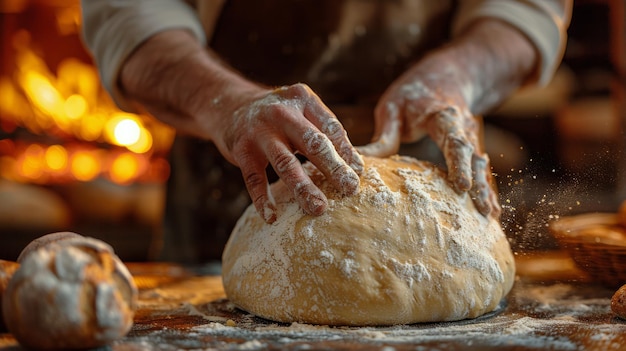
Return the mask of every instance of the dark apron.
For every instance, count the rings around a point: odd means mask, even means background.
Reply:
[[[344,125],[353,144],[358,145],[366,144],[371,138],[373,130],[373,110],[380,96],[393,80],[426,51],[440,44],[447,38],[451,16],[452,1],[412,0],[270,0],[258,1],[230,0],[225,3],[209,46],[228,64],[250,79],[271,86],[280,86],[303,82],[309,85],[333,111]],[[225,244],[236,221],[250,201],[239,169],[224,160],[212,143],[184,136],[177,136],[171,151],[172,170],[168,185],[162,253],[159,259],[180,262],[205,262],[220,259]]]

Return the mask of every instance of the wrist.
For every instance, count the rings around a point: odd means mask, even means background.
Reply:
[[[481,114],[500,103],[509,95],[535,76],[539,58],[538,54],[529,40],[519,31],[505,22],[491,19],[483,19],[470,26],[463,36],[459,37],[449,46],[452,56],[465,59],[458,59],[459,69],[463,71],[467,78],[466,100],[468,105],[474,113]]]
[[[243,78],[238,74],[226,68],[188,32],[181,30],[174,30],[159,33],[148,40],[130,56],[121,69],[119,82],[120,88],[127,97],[141,105],[161,120],[184,132],[206,139],[214,139],[214,135],[219,135],[221,124],[235,110],[246,101],[267,92],[264,88]]]

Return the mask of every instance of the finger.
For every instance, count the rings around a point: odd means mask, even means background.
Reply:
[[[343,195],[347,196],[356,194],[359,189],[360,180],[358,174],[345,161],[338,153],[335,149],[333,144],[327,136],[312,125],[301,129],[289,129],[287,132],[290,139],[294,141],[294,146],[299,150],[322,172],[335,188]]]
[[[243,155],[234,157],[241,170],[244,181],[249,194],[256,209],[260,216],[268,223],[273,223],[276,219],[276,208],[269,191],[269,184],[266,173],[267,161],[259,155],[255,155],[251,153],[244,153]]]
[[[342,159],[358,174],[362,173],[364,166],[363,161],[358,152],[349,140],[347,133],[337,118],[321,101],[315,94],[305,107],[303,111],[304,116],[323,133],[327,136],[334,147]]]
[[[490,200],[492,210],[491,213],[492,217],[498,220],[499,220],[502,212],[502,208],[500,204],[498,196],[495,190],[490,191]]]
[[[429,130],[431,135],[442,151],[445,159],[448,170],[448,177],[451,182],[457,191],[462,192],[468,191],[472,185],[472,156],[474,152],[474,145],[466,138],[464,130],[460,124],[461,118],[453,107],[436,112],[429,120]]]
[[[493,210],[492,205],[492,194],[493,190],[490,185],[487,174],[489,165],[488,159],[486,155],[474,155],[472,162],[473,166],[473,172],[474,176],[473,181],[472,188],[469,193],[471,198],[479,212],[485,216],[487,216]]]
[[[402,127],[399,110],[398,106],[394,103],[387,103],[384,108],[376,110],[376,116],[375,120],[376,124],[375,128],[377,131],[374,138],[374,142],[357,148],[362,154],[371,156],[384,157],[397,153],[400,146],[400,131]]]
[[[307,123],[295,123],[283,129],[294,147],[309,159],[343,195],[352,195],[358,192],[359,182],[358,172],[363,172],[363,161],[348,139],[347,134],[335,116],[305,84],[296,84],[276,91],[278,95],[296,103],[291,105],[292,109],[284,109],[279,113],[286,113],[284,120],[302,120],[302,116]],[[293,116],[294,110],[301,115]]]
[[[502,210],[499,199],[498,194],[493,181],[493,176],[491,172],[491,168],[489,158],[487,154],[484,154],[480,157],[484,157],[486,160],[486,165],[484,168],[486,177],[485,183],[489,185],[489,196],[488,200],[491,206],[491,214],[494,218],[499,219],[501,214]]]
[[[272,166],[280,178],[293,193],[296,200],[300,206],[307,214],[314,215],[319,215],[323,214],[327,207],[328,203],[327,198],[320,189],[316,186],[305,172],[301,164],[292,151],[284,144],[280,142],[273,143],[264,145],[265,152]]]

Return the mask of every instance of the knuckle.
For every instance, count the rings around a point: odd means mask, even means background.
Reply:
[[[347,134],[342,125],[336,118],[331,117],[326,119],[322,127],[322,132],[326,134],[332,138],[342,138]]]
[[[244,181],[248,188],[251,189],[262,187],[265,185],[265,177],[261,174],[257,172],[251,172],[249,173],[244,175]]]
[[[283,174],[287,172],[295,166],[298,161],[293,155],[286,153],[279,153],[274,159],[274,167],[278,173]]]
[[[269,104],[264,107],[263,110],[264,113],[261,113],[257,114],[257,118],[262,115],[279,116],[287,115],[288,113],[287,109],[285,105],[280,103],[275,103],[273,104]]]
[[[459,149],[466,149],[473,148],[471,144],[464,136],[454,133],[449,133],[446,137],[446,141],[452,148]]]
[[[326,153],[330,151],[330,141],[327,136],[321,133],[317,132],[313,130],[309,130],[303,135],[303,139],[307,153],[313,155],[318,155]]]
[[[304,83],[296,83],[288,87],[288,89],[292,92],[291,93],[297,96],[303,96],[310,95],[313,93],[312,92],[308,85]]]
[[[453,132],[457,134],[461,131],[459,122],[460,122],[454,108],[449,106],[445,106],[433,112],[428,114],[428,118],[440,129],[444,131]]]

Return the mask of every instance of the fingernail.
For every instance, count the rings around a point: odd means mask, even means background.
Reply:
[[[327,201],[323,198],[322,198],[312,195],[308,200],[307,202],[308,208],[310,214],[318,216],[323,214],[325,212],[327,205]]]
[[[266,222],[270,224],[275,222],[277,218],[276,214],[276,210],[274,206],[271,202],[268,201],[263,205],[262,209],[261,216],[265,221]]]
[[[357,173],[351,168],[347,168],[345,172],[341,175],[340,180],[340,190],[344,196],[350,196],[355,194],[359,192],[360,179]]]

